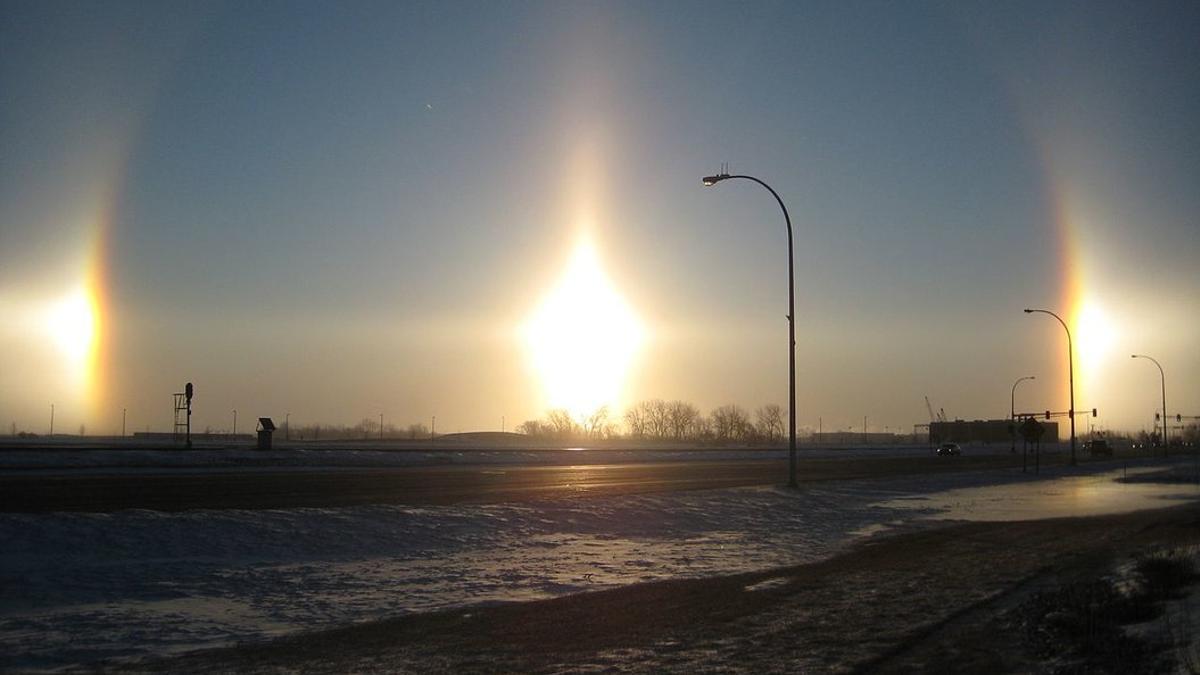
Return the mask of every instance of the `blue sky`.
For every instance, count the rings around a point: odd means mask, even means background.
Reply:
[[[1184,414],[1197,414],[1198,219],[1200,11],[1194,3],[266,3],[3,3],[0,15],[0,310],[0,422],[40,431],[48,404],[56,401],[66,424],[111,431],[126,407],[135,428],[169,423],[169,393],[196,380],[200,426],[227,427],[231,411],[347,424],[382,413],[397,424],[438,416],[444,430],[492,428],[538,415],[547,403],[515,332],[562,274],[585,221],[609,278],[648,328],[649,340],[629,374],[625,399],[684,398],[702,405],[786,403],[786,262],[781,215],[768,194],[748,182],[703,189],[698,180],[724,163],[770,182],[789,205],[796,231],[799,424],[905,428],[924,420],[924,395],[958,418],[999,417],[1016,377],[1037,374],[1022,390],[1032,408],[1065,409],[1065,346],[1056,327],[1019,312],[1029,304],[1072,313],[1088,302],[1104,326],[1076,327],[1078,342],[1096,342],[1077,397],[1114,429],[1147,427],[1157,404],[1157,370],[1128,358],[1131,351],[1156,355],[1169,372],[1168,394]],[[89,387],[49,345],[38,309],[71,292],[97,263],[103,270],[103,384]]]

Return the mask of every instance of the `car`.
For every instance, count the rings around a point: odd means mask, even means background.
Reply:
[[[1112,447],[1103,439],[1097,439],[1086,442],[1084,447],[1094,456],[1112,456]]]
[[[960,455],[962,451],[958,443],[943,443],[937,448],[936,453],[938,456],[947,455]]]

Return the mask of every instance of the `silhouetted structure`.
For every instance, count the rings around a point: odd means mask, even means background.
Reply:
[[[276,428],[270,417],[259,417],[259,426],[257,430],[257,448],[260,450],[270,450],[272,447],[272,435]]]
[[[977,420],[971,421],[959,420],[940,422],[934,422],[929,425],[931,442],[938,443],[948,442],[963,443],[977,442],[982,443],[1011,443],[1014,436],[1019,433],[1012,419],[1001,420]],[[1039,421],[1045,428],[1045,439],[1056,441],[1058,437],[1058,423],[1053,421]]]
[[[187,448],[191,448],[190,428],[191,402],[193,395],[193,385],[189,381],[185,386],[185,392],[174,393],[174,441],[178,443],[182,438]]]

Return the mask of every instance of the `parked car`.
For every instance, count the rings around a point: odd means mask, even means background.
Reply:
[[[936,453],[938,456],[949,455],[960,455],[962,451],[958,443],[943,443],[937,448]]]
[[[1094,456],[1112,456],[1112,449],[1106,440],[1100,439],[1092,440],[1086,442],[1084,447]]]

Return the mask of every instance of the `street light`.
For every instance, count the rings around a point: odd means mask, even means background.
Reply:
[[[1069,329],[1064,321],[1056,314],[1048,310],[1040,309],[1031,309],[1025,308],[1024,313],[1042,313],[1047,314],[1055,318],[1062,326],[1066,332],[1068,343],[1069,387],[1069,409],[1068,413],[1070,418],[1071,432],[1071,466],[1076,465],[1076,439],[1074,405],[1073,376],[1073,352],[1071,335]]]
[[[703,178],[703,186],[710,187],[719,182],[730,179],[745,179],[757,183],[769,191],[779,204],[785,218],[788,242],[788,285],[789,305],[787,317],[789,326],[789,479],[788,486],[797,487],[796,470],[796,459],[795,348],[794,310],[794,276],[793,233],[789,214],[783,201],[771,187],[760,179],[747,175],[731,175],[725,171],[716,175]]]
[[[1158,367],[1160,374],[1162,396],[1163,432],[1162,439],[1164,458],[1167,452],[1168,432],[1167,410],[1165,402],[1165,376],[1161,364],[1154,358],[1145,355],[1133,354],[1130,358],[1144,358],[1150,360]]]
[[[1026,376],[1018,379],[1013,383],[1010,399],[1010,419],[1013,420],[1013,424],[1015,425],[1015,390],[1018,384],[1023,381],[1036,379],[1036,376]],[[1015,428],[1011,438],[1011,452],[1015,453]]]

